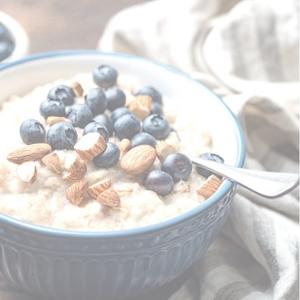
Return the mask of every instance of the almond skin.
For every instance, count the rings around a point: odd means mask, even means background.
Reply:
[[[66,118],[63,117],[51,116],[47,118],[46,123],[50,126],[51,126],[57,123],[66,122],[70,122],[70,120]]]
[[[37,144],[33,144],[25,146],[16,150],[12,152],[7,156],[7,160],[13,163],[17,164],[21,164],[28,161],[36,161],[41,159],[50,152],[51,152],[51,146],[48,144],[44,143],[41,143]]]
[[[97,199],[98,196],[106,190],[111,187],[112,183],[112,180],[109,178],[105,179],[104,179],[88,187],[88,193],[92,198]]]
[[[61,174],[63,170],[62,164],[58,155],[57,152],[53,151],[42,158],[42,163],[51,171],[57,174]]]
[[[114,189],[110,188],[106,190],[99,195],[97,196],[96,200],[101,204],[105,206],[116,208],[114,207],[120,207],[120,198],[118,194]]]
[[[77,98],[78,97],[82,97],[84,93],[84,91],[80,83],[78,82],[73,82],[71,85],[71,87],[74,92]]]
[[[63,174],[63,179],[69,181],[76,181],[82,179],[85,175],[87,171],[87,167],[85,162],[80,158],[76,152],[73,152],[73,155],[68,156],[65,160],[65,166],[64,166],[66,171],[64,175]]]
[[[73,204],[78,206],[79,205],[81,204],[85,197],[86,192],[88,184],[85,180],[81,180],[74,183],[70,186],[67,189],[65,195],[68,200]]]
[[[32,184],[36,179],[37,177],[37,173],[36,162],[30,161],[28,162],[26,162],[18,166],[17,171],[18,176],[20,180],[26,183]]]
[[[141,174],[150,168],[153,164],[156,158],[156,150],[152,147],[148,145],[141,145],[133,148],[125,154],[121,160],[120,165],[123,170],[127,173],[131,175],[137,175]]]
[[[128,152],[131,147],[131,143],[129,139],[123,139],[119,142],[118,146],[120,150],[120,155],[121,157]]]
[[[94,133],[89,133],[85,135],[75,144],[74,149],[78,154],[80,158],[86,161],[90,161],[91,160],[98,155],[104,152],[106,148],[106,143],[104,139],[99,133],[93,132]]]
[[[211,175],[205,180],[197,190],[197,194],[204,197],[204,198],[208,198],[217,191],[222,182],[222,180],[218,177],[214,175]]]
[[[142,120],[144,119],[150,114],[151,110],[152,103],[152,99],[150,96],[146,95],[139,95],[129,103],[128,108],[131,112],[135,114],[136,116],[137,117]]]

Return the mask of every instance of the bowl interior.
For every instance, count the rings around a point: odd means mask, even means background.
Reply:
[[[227,164],[232,165],[241,166],[244,158],[244,148],[239,126],[231,112],[216,95],[211,92],[207,87],[192,80],[186,75],[178,71],[140,58],[119,54],[105,54],[94,51],[89,52],[85,51],[76,52],[53,53],[34,56],[25,59],[0,68],[0,107],[11,95],[16,95],[21,96],[37,86],[54,81],[60,78],[68,78],[73,76],[78,73],[89,72],[96,66],[103,64],[110,64],[116,67],[121,74],[127,74],[136,76],[141,84],[148,84],[156,87],[174,103],[174,107],[184,113],[199,117],[199,122],[202,122],[210,130],[214,143],[213,151],[221,154],[224,158]],[[197,138],[197,132],[195,132],[195,138]]]

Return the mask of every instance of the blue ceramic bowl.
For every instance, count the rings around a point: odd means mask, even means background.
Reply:
[[[188,269],[194,262],[203,256],[223,225],[230,211],[230,204],[235,193],[235,185],[226,180],[215,194],[197,207],[177,217],[154,225],[114,232],[80,232],[66,231],[29,224],[0,214],[0,250],[1,255],[0,266],[6,278],[12,283],[28,291],[43,295],[47,295],[54,299],[66,300],[85,299],[93,300],[114,297],[124,298],[133,296],[163,285],[171,281]],[[142,83],[154,85],[173,100],[178,109],[183,105],[190,106],[193,112],[198,111],[207,116],[207,124],[211,130],[215,146],[229,164],[241,167],[244,161],[245,151],[241,130],[237,120],[222,101],[202,84],[194,81],[187,76],[169,67],[159,65],[144,59],[121,54],[106,54],[93,51],[77,51],[40,54],[6,65],[0,67],[0,104],[11,95],[21,95],[36,86],[60,78],[66,78],[81,72],[89,72],[99,64],[111,64],[118,68],[120,72],[136,75]]]

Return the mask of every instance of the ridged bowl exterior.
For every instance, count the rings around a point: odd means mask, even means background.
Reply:
[[[173,226],[146,234],[120,238],[110,238],[98,240],[92,239],[80,239],[57,237],[52,238],[23,230],[17,230],[5,224],[1,224],[0,244],[1,254],[1,270],[9,282],[28,291],[59,300],[97,300],[109,298],[123,298],[133,296],[163,285],[173,280],[187,269],[204,254],[224,223],[228,215],[235,188],[233,188],[229,193],[213,206],[202,213]]]

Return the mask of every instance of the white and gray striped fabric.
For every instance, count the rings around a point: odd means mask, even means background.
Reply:
[[[158,0],[144,3],[121,12],[110,21],[99,43],[100,50],[126,52],[146,57],[173,65],[191,74],[195,78],[203,82],[216,92],[221,95],[234,112],[239,116],[246,135],[248,154],[246,166],[250,168],[274,171],[298,172],[299,132],[299,123],[298,101],[300,93],[298,79],[298,59],[297,55],[299,38],[297,13],[299,13],[298,2],[294,0],[183,0]],[[204,259],[193,267],[189,272],[170,285],[142,298],[144,300],[295,300],[299,298],[298,257],[299,235],[298,218],[299,214],[298,191],[275,200],[269,200],[240,190],[233,203],[229,220],[219,236],[210,248]],[[32,296],[27,296],[3,284],[0,300],[33,300]]]
[[[191,74],[195,78],[205,83],[224,98],[226,102],[239,117],[245,132],[247,144],[247,167],[261,170],[298,172],[299,136],[299,115],[298,108],[300,92],[298,78],[299,8],[297,0],[243,0],[158,0],[136,6],[121,12],[111,20],[99,42],[99,49],[106,51],[128,52],[175,66]],[[149,296],[149,299],[192,300],[262,300],[279,299],[293,300],[299,298],[299,279],[298,250],[299,234],[298,219],[299,209],[298,190],[273,201],[240,190],[234,201],[229,219],[221,234],[211,247],[203,261],[194,267],[192,271],[174,285]]]

